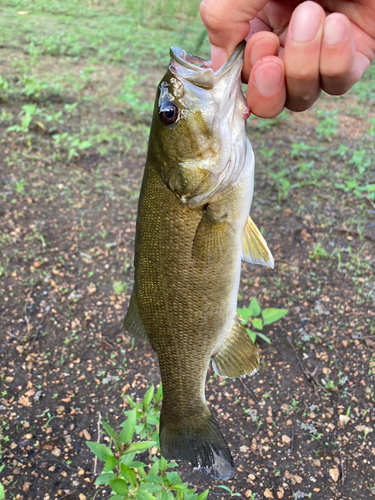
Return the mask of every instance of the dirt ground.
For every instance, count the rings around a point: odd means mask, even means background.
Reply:
[[[161,63],[148,74],[147,82],[132,90],[133,108],[118,103],[113,96],[129,70],[104,62],[58,56],[59,63],[83,85],[75,91],[69,79],[58,88],[45,87],[28,95],[19,87],[21,77],[14,60],[30,65],[31,56],[5,46],[0,53],[8,88],[1,94],[0,147],[0,318],[0,452],[6,499],[109,499],[109,489],[95,486],[94,459],[85,440],[97,440],[99,415],[116,427],[129,407],[125,395],[139,400],[151,384],[157,385],[160,379],[156,356],[147,343],[124,336],[122,325],[133,285],[133,255],[137,201],[146,154],[147,114],[137,115],[137,102],[150,101],[164,67]],[[290,312],[277,323],[263,328],[271,344],[258,340],[262,368],[254,377],[241,380],[222,379],[209,370],[206,387],[207,398],[235,458],[236,477],[226,485],[245,498],[366,500],[375,497],[375,351],[375,174],[374,151],[375,98],[370,88],[337,99],[324,96],[312,110],[298,115],[289,113],[271,121],[249,119],[248,132],[256,154],[256,184],[251,215],[261,229],[276,260],[275,270],[243,264],[238,307],[245,307],[254,296],[262,307],[283,307]],[[184,479],[199,492],[209,487],[213,496],[230,497],[214,482],[184,464],[178,467]],[[8,130],[26,117],[25,104],[37,106],[24,130]],[[52,68],[58,57],[42,53],[36,67]]]

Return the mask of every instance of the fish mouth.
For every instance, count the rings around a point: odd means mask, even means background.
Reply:
[[[224,65],[215,72],[213,71],[212,62],[188,53],[179,47],[173,46],[170,49],[171,62],[170,63],[170,68],[176,75],[180,76],[201,88],[208,89],[212,89],[217,81],[225,74],[230,71],[240,58],[243,59],[244,50],[246,45],[246,41],[242,41],[236,48],[233,53]]]

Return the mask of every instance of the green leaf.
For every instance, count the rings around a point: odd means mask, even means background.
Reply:
[[[217,485],[214,487],[219,488],[221,488],[225,490],[230,493],[231,497],[232,496],[232,492],[230,488],[228,486],[222,485]]]
[[[135,404],[129,395],[127,395],[127,398],[128,402],[132,409],[134,409],[136,406],[136,402]]]
[[[148,474],[148,478],[149,478],[152,476],[157,476],[158,473],[160,468],[160,460],[156,460],[155,462],[150,469]],[[151,479],[147,479],[149,480]],[[152,480],[151,482],[153,482]]]
[[[110,497],[110,500],[126,500],[126,496],[122,495],[114,495]]]
[[[156,444],[156,442],[154,441],[138,441],[140,442],[135,442],[130,444],[128,448],[124,451],[124,454],[127,454],[133,452],[139,453],[144,451],[150,448]]]
[[[198,500],[206,500],[209,493],[209,489],[207,489],[199,495],[197,499]]]
[[[133,409],[132,411],[128,413],[128,417],[126,421],[121,424],[122,428],[122,430],[120,436],[122,443],[126,444],[127,443],[132,439],[135,429],[136,423],[136,409]]]
[[[120,472],[123,478],[124,479],[134,487],[136,487],[137,483],[137,479],[136,474],[133,469],[132,469],[126,465],[121,463],[120,466]]]
[[[143,399],[143,411],[146,412],[150,405],[150,403],[154,395],[154,386],[152,385],[148,390],[145,395]]]
[[[147,476],[147,480],[149,483],[158,484],[162,484],[162,482],[163,482],[161,477],[156,475],[151,474],[151,469],[149,473]]]
[[[114,455],[113,454],[112,452],[106,445],[95,442],[86,441],[86,443],[92,452],[101,460],[105,462],[106,462],[109,457]]]
[[[120,495],[126,495],[128,492],[128,486],[125,480],[117,478],[115,478],[109,482],[109,486],[111,487],[114,492]]]
[[[256,342],[257,332],[251,331],[250,329],[246,328],[246,330],[250,337],[253,343],[255,343]]]
[[[155,406],[159,403],[163,396],[163,390],[162,383],[160,383],[157,390],[156,394],[154,398]]]
[[[160,464],[160,469],[162,474],[164,474],[167,468],[168,464],[167,460],[162,456],[161,455]]]
[[[238,307],[237,312],[241,317],[241,321],[243,325],[247,324],[248,321],[251,316],[251,312],[249,308],[239,308]]]
[[[124,463],[125,465],[130,466],[129,464],[131,463],[134,458],[136,454],[135,451],[134,453],[130,453],[126,455],[122,455],[119,461],[120,463]]]
[[[287,309],[270,308],[262,310],[262,314],[263,320],[265,325],[273,323],[280,319],[288,313]]]
[[[114,473],[101,473],[96,479],[95,484],[98,485],[109,484],[110,481],[116,478],[116,474]]]
[[[141,483],[139,490],[144,490],[148,491],[152,493],[157,492],[161,490],[161,486],[159,484],[147,483]]]
[[[135,426],[135,430],[136,434],[142,434],[145,428],[145,423],[140,423],[142,424],[139,424]]]
[[[186,483],[182,483],[184,484],[175,484],[170,486],[171,489],[177,491],[184,491],[188,488],[187,487]]]
[[[256,298],[254,296],[249,305],[249,308],[251,312],[250,316],[258,316],[261,312],[261,308]]]
[[[173,484],[181,484],[182,482],[182,481],[178,472],[177,471],[174,471],[166,473],[166,477],[172,485]]]
[[[121,443],[121,439],[119,434],[108,424],[107,423],[103,423],[103,426],[108,435],[112,438],[115,444],[117,450],[119,450]]]
[[[0,500],[5,500],[5,490],[3,484],[0,483]]]
[[[262,319],[258,318],[254,318],[252,321],[252,326],[257,329],[260,330],[264,329],[263,328],[263,324]]]
[[[104,467],[103,472],[107,472],[112,471],[114,467],[118,464],[118,460],[114,456],[110,456],[107,460]]]
[[[139,469],[140,468],[145,468],[146,466],[147,465],[143,462],[137,461],[130,461],[126,463],[127,466],[133,469],[135,468]],[[128,456],[131,456],[129,455],[125,455],[124,458]]]
[[[258,331],[256,335],[263,340],[269,344],[271,344],[271,340],[264,334],[260,332],[259,333]]]
[[[159,423],[159,421],[156,415],[147,415],[146,418],[147,423],[151,425],[158,425]]]
[[[169,491],[163,491],[161,496],[161,500],[174,500],[175,498],[173,494]]]
[[[82,141],[79,145],[79,149],[86,149],[90,147],[91,147],[92,143],[90,141],[86,140]]]
[[[143,490],[139,489],[135,492],[134,493],[134,497],[138,500],[154,500],[155,498],[155,496],[150,492],[146,490]]]
[[[140,478],[142,479],[146,479],[147,476],[145,471],[144,468],[140,467],[141,468],[137,468],[137,472]]]

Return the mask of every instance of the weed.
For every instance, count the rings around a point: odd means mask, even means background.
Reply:
[[[331,256],[324,248],[324,247],[319,244],[313,246],[313,253],[310,255],[309,256],[310,258],[318,260],[322,258],[326,259],[330,259],[332,257]]]
[[[144,100],[143,93],[140,88],[142,83],[139,79],[139,76],[136,71],[132,70],[125,76],[123,83],[120,93],[117,99],[119,103],[124,103],[127,109],[132,111],[138,119],[140,115],[146,118],[152,115],[152,103]]]
[[[353,156],[352,157],[349,161],[349,163],[354,165],[357,169],[360,175],[364,174],[366,170],[370,167],[372,163],[371,158],[367,151],[365,149],[361,149],[359,150],[354,152]]]
[[[292,143],[292,147],[291,154],[292,157],[306,157],[311,150],[313,146],[306,144],[303,141],[299,143]]]
[[[265,334],[261,333],[264,325],[268,325],[273,323],[285,316],[288,312],[288,309],[272,308],[268,308],[262,310],[255,296],[251,301],[248,307],[242,308],[238,308],[237,311],[241,318],[243,324],[245,325],[250,324],[250,319],[252,327],[256,330],[246,329],[252,341],[255,342],[258,337],[270,344],[271,342]]]
[[[318,134],[319,139],[325,139],[330,141],[332,139],[332,135],[336,135],[338,131],[339,122],[337,118],[338,110],[332,111],[319,109],[316,113],[320,121],[319,125],[315,128]]]
[[[113,284],[113,288],[114,290],[117,295],[126,294],[128,285],[126,282],[116,281]]]
[[[233,493],[231,489],[227,486],[223,485],[217,485],[214,487],[219,488],[221,488],[228,492],[230,495],[230,497],[234,496],[238,496],[241,497],[241,494],[239,493]]]
[[[278,172],[270,171],[269,170],[268,174],[274,182],[275,187],[278,192],[278,201],[287,200],[290,190],[298,186],[298,184],[292,185],[287,177],[289,174],[289,169],[284,169]]]
[[[5,498],[5,491],[4,486],[0,481],[0,500],[4,500]],[[4,464],[0,466],[0,473],[1,473],[5,466],[5,464]]]
[[[127,398],[133,409],[126,412],[127,418],[121,425],[121,432],[117,433],[107,422],[102,424],[111,441],[109,446],[95,442],[86,442],[90,449],[99,459],[105,462],[103,470],[96,480],[96,485],[104,485],[108,484],[112,491],[114,500],[124,500],[128,498],[139,500],[145,500],[153,498],[160,500],[177,498],[179,500],[206,500],[209,491],[208,489],[199,495],[192,490],[188,488],[188,483],[183,483],[178,472],[169,470],[178,466],[175,462],[167,462],[163,456],[159,459],[150,452],[149,457],[149,465],[143,462],[135,460],[136,455],[152,448],[158,445],[158,439],[150,440],[149,438],[158,436],[156,429],[160,417],[159,406],[162,396],[161,384],[155,394],[153,386],[147,391],[142,402],[137,404]],[[136,441],[135,435],[148,440]],[[112,452],[111,445],[115,448]]]
[[[68,151],[68,158],[69,162],[73,157],[79,157],[80,153],[92,146],[92,142],[88,140],[82,140],[81,136],[77,134],[71,134],[67,132],[62,133],[54,135],[54,139],[55,145],[58,149],[64,149]],[[82,130],[81,134],[85,132]]]
[[[10,131],[21,132],[25,133],[29,131],[30,125],[34,116],[40,114],[40,110],[36,106],[35,104],[27,104],[22,106],[22,109],[19,115],[22,118],[21,125],[14,125],[7,128],[8,133]]]

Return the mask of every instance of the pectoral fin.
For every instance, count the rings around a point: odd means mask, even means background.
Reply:
[[[195,259],[201,263],[207,264],[215,260],[226,251],[232,234],[232,229],[227,219],[227,215],[218,213],[216,212],[209,206],[204,213],[200,222],[197,228],[193,244],[192,254],[194,259]]]
[[[247,217],[243,235],[243,252],[242,259],[246,262],[268,266],[274,268],[274,260],[266,242],[250,216]]]
[[[139,337],[143,339],[149,341],[149,339],[141,318],[139,314],[137,296],[133,293],[131,297],[129,307],[125,317],[124,324],[124,329],[130,334],[136,337]]]
[[[259,369],[259,356],[255,346],[248,334],[245,328],[242,324],[237,314],[231,329],[223,345],[212,359],[212,367],[219,376],[231,378],[254,374]]]

